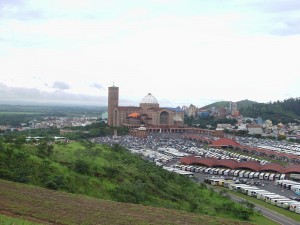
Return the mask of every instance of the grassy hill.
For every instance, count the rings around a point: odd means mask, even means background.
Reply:
[[[200,109],[207,110],[213,108],[213,107],[218,108],[223,107],[227,107],[228,109],[229,105],[229,101],[218,101],[220,102],[216,102],[205,106]]]
[[[250,224],[250,223],[235,220],[196,214],[182,211],[127,203],[123,203],[106,200],[102,200],[79,195],[69,194],[64,192],[54,191],[29,185],[0,180],[0,214],[5,211],[7,215],[23,219],[8,219],[15,222],[13,224],[35,225],[39,224],[80,225],[86,224],[90,225],[97,224],[114,224],[131,225],[136,224],[147,225],[186,224],[190,225],[197,224],[231,224],[235,225],[244,224]],[[0,216],[0,221],[7,221]]]
[[[31,144],[23,143],[17,138],[15,141],[0,141],[0,178],[8,180],[30,184],[50,189],[64,191],[76,194],[81,194],[96,198],[124,202],[141,204],[151,206],[160,207],[216,216],[245,220],[251,219],[253,211],[233,202],[228,198],[210,190],[203,185],[199,185],[185,177],[166,171],[152,163],[143,160],[138,156],[133,155],[123,148],[117,145],[112,148],[108,146],[95,144],[88,142],[74,142],[66,144],[62,143],[51,145],[49,143]]]
[[[218,108],[222,107],[226,107],[229,108],[229,105],[230,101],[219,101],[221,102],[216,102],[203,107],[201,108],[204,109],[211,109],[213,107]],[[238,109],[248,107],[256,103],[257,103],[257,102],[249,100],[240,100],[242,101],[238,101],[237,104]]]

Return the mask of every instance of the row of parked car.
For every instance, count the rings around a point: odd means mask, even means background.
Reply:
[[[236,137],[237,141],[242,144],[245,145],[260,148],[266,149],[282,153],[286,153],[291,154],[300,155],[300,144],[292,143],[284,141],[273,140],[267,139],[259,139],[252,137]]]
[[[206,157],[210,157],[220,159],[231,159],[235,160],[239,162],[244,161],[256,161],[263,165],[264,164],[268,163],[268,161],[266,160],[258,159],[250,156],[246,156],[241,154],[229,152],[225,150],[212,148],[204,149],[205,148],[191,147],[189,148],[183,149],[183,151],[187,152],[187,153],[199,156]]]
[[[215,175],[219,175],[235,177],[244,178],[256,179],[273,181],[276,180],[281,180],[285,179],[285,174],[276,173],[260,172],[254,172],[243,170],[234,170],[221,168],[205,167],[196,166],[180,165],[176,165],[175,167],[185,171],[208,174]]]
[[[219,178],[207,178],[203,181],[211,185],[216,185],[225,187],[229,189],[230,190],[237,191],[244,194],[261,200],[271,204],[282,208],[289,209],[289,210],[297,213],[300,214],[300,202],[296,200],[291,199],[284,196],[261,189],[255,186],[251,186],[246,184],[240,184],[236,183],[232,180],[226,180]]]

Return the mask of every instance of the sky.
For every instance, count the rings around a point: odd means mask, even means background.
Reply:
[[[259,102],[269,102],[300,96],[300,0],[134,0],[13,0],[0,0],[0,102],[11,103],[19,102],[28,103],[60,104],[107,105],[108,87],[114,85],[119,87],[121,105],[137,106],[143,97],[150,93],[156,97],[161,106],[172,107],[194,104],[197,108],[221,100],[236,101],[247,99]]]

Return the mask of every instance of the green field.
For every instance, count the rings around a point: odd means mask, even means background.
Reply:
[[[139,204],[122,203],[105,200],[101,200],[80,195],[69,194],[64,192],[54,191],[42,188],[1,180],[0,181],[0,212],[5,211],[17,217],[23,217],[37,221],[42,224],[79,225],[113,224],[132,225],[138,224],[141,225],[161,225],[176,224],[180,225],[184,224],[191,225],[203,224],[220,225],[224,224],[231,225],[236,225],[249,224],[251,223],[216,217],[163,208],[139,205]],[[0,220],[3,218],[1,225],[5,222],[10,225],[15,224],[34,225],[36,224],[27,222],[22,219],[18,220],[14,218],[10,218],[3,216]]]
[[[0,213],[0,224],[3,225],[40,225],[43,223],[38,223],[29,221],[25,219],[17,218],[16,219],[15,215],[11,215],[9,216],[5,215],[1,215],[1,211]]]

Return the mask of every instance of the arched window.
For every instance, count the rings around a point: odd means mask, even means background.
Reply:
[[[164,111],[164,113],[163,111],[160,115],[160,125],[168,125],[169,119],[169,113]]]

